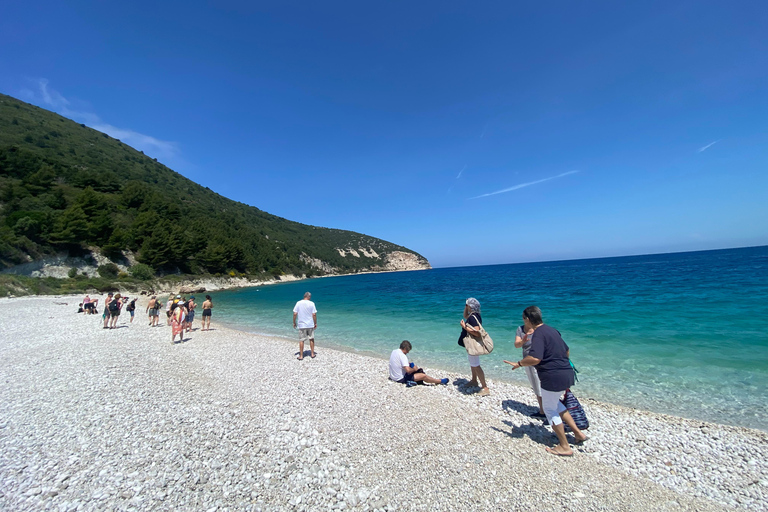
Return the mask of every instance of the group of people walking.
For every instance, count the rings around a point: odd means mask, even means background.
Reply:
[[[184,296],[171,294],[164,306],[155,294],[151,297],[145,310],[149,319],[149,326],[154,327],[159,326],[159,311],[164,307],[166,315],[166,324],[172,328],[172,344],[183,341],[184,332],[192,332],[197,306],[194,295],[187,300]],[[130,323],[132,323],[135,315],[136,305],[136,298],[122,297],[120,293],[109,292],[105,301],[102,316],[103,328],[113,329],[117,327],[117,322],[123,308],[130,313]],[[213,303],[210,295],[206,295],[202,307],[202,324],[201,331],[210,330]],[[97,307],[99,299],[92,299],[87,294],[78,312],[89,314],[98,314]],[[178,335],[179,340],[175,341]]]
[[[134,318],[136,306],[136,298],[123,297],[120,293],[115,293],[109,292],[106,300],[104,304],[104,309],[102,315],[103,329],[113,329],[117,328],[117,321],[124,307],[130,314],[130,323],[132,323]],[[86,295],[79,307],[78,313],[84,313],[87,315],[98,314],[98,305],[99,299],[91,299],[89,295]]]

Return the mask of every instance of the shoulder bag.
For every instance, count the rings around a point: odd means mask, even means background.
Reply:
[[[469,355],[474,356],[486,355],[491,353],[494,347],[492,338],[478,321],[479,336],[476,337],[472,335],[467,330],[467,335],[463,338],[464,345]]]

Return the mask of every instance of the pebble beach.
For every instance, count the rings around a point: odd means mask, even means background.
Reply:
[[[555,444],[553,432],[531,417],[536,400],[529,388],[492,381],[488,398],[469,394],[459,385],[469,377],[426,367],[430,376],[451,378],[450,385],[406,387],[387,380],[387,360],[323,348],[322,316],[317,331],[317,358],[297,361],[298,342],[226,329],[213,316],[212,331],[200,332],[199,310],[194,329],[181,344],[171,344],[170,326],[150,327],[144,313],[146,299],[138,303],[133,324],[124,310],[115,330],[101,329],[101,317],[75,314],[80,297],[27,297],[0,299],[0,377],[0,510],[241,510],[264,511],[290,510],[431,511],[478,510],[768,510],[768,433],[680,418],[582,399],[590,424],[586,443],[574,446],[574,457],[564,458],[547,454],[543,447]],[[418,343],[408,356],[419,365]]]

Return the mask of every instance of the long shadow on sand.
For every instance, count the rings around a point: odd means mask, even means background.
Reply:
[[[514,400],[509,399],[502,401],[501,405],[503,410],[509,413],[513,411],[525,416],[529,416],[534,413],[538,411],[538,407],[531,406],[527,404]]]
[[[517,439],[527,437],[536,442],[548,446],[552,445],[557,439],[555,435],[548,429],[541,424],[531,423],[520,425],[516,425],[506,419],[502,422],[511,428],[508,430],[492,426],[491,428],[497,431],[505,434],[512,438]]]

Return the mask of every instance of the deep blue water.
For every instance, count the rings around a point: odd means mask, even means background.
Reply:
[[[484,325],[495,340],[495,352],[483,358],[483,368],[490,379],[524,382],[524,374],[500,362],[504,359],[519,360],[521,352],[513,347],[514,334],[524,308],[536,304],[542,309],[545,322],[560,330],[571,350],[572,360],[580,371],[576,395],[670,414],[768,430],[768,247],[583,260],[438,269],[424,271],[333,277],[214,293],[215,320],[244,330],[293,338],[292,307],[305,291],[311,291],[318,308],[317,347],[331,346],[387,358],[403,338],[413,342],[412,359],[423,365],[469,373],[465,351],[457,345],[464,300],[472,295],[481,302]]]

